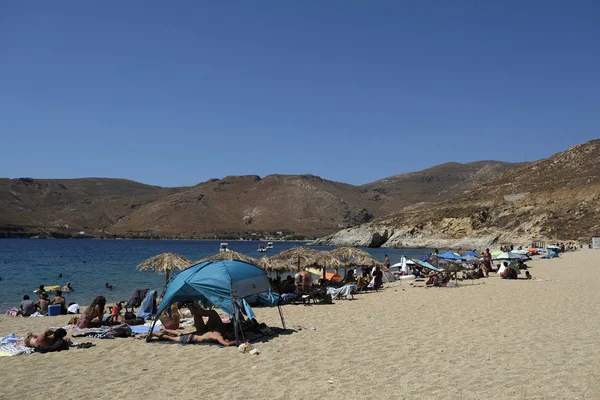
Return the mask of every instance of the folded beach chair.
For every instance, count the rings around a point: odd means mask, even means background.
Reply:
[[[141,304],[147,293],[149,289],[137,289],[128,301],[126,305],[125,306],[124,305],[126,312],[128,308],[132,308],[131,309],[140,307]]]

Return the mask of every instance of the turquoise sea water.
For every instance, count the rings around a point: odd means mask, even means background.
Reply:
[[[220,241],[160,240],[46,240],[24,239],[1,239],[0,247],[0,312],[19,304],[24,294],[29,294],[33,300],[37,297],[32,293],[40,284],[62,286],[69,280],[75,291],[64,294],[68,302],[74,301],[80,304],[89,304],[95,296],[104,295],[109,302],[127,301],[135,289],[149,288],[161,292],[165,283],[165,277],[152,271],[142,272],[136,270],[136,265],[148,258],[161,253],[169,251],[180,254],[191,260],[197,260],[218,252]],[[265,253],[256,252],[261,242],[243,241],[229,241],[229,248],[253,257],[272,255],[295,246],[300,246],[304,242],[274,242],[274,248]],[[386,253],[390,257],[392,264],[399,261],[403,254],[417,257],[429,251],[422,249],[363,249],[371,254],[375,259],[383,261]],[[107,281],[114,286],[112,290],[104,288]],[[320,250],[331,250],[331,247],[313,247]],[[57,278],[60,272],[63,278]]]

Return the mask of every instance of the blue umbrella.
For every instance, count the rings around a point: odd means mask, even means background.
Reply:
[[[444,252],[446,253],[439,254],[438,257],[443,259],[454,260],[461,260],[461,257],[453,253],[449,252]]]
[[[465,252],[464,257],[478,257],[478,253],[473,251],[471,251],[466,253]]]

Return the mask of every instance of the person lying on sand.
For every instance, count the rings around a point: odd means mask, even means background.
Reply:
[[[214,331],[201,334],[196,333],[182,334],[178,332],[162,328],[160,332],[156,333],[152,333],[152,337],[156,337],[160,340],[178,342],[185,345],[189,344],[207,342],[217,342],[224,346],[230,346],[235,345],[235,341],[225,339],[221,333]]]
[[[65,329],[61,328],[54,330],[48,329],[43,332],[39,335],[35,335],[32,333],[28,333],[25,337],[24,342],[25,346],[34,348],[39,346],[46,347],[52,346],[55,343],[65,337],[67,333]]]

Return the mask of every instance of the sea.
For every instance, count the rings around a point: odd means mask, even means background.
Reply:
[[[47,286],[62,285],[69,281],[74,290],[64,294],[68,303],[73,302],[83,305],[90,304],[94,297],[101,295],[105,296],[109,304],[119,301],[127,301],[135,290],[149,288],[161,292],[165,285],[165,275],[159,275],[153,271],[137,271],[136,266],[148,258],[164,252],[174,252],[184,256],[190,260],[198,260],[218,252],[221,241],[207,240],[104,240],[82,239],[0,239],[0,308],[1,312],[20,303],[24,294],[28,294],[34,300],[38,298],[32,292],[42,284]],[[265,245],[267,241],[228,241],[229,249],[254,257],[275,254],[293,247],[303,246],[306,242],[274,241],[274,248],[265,253],[258,252],[259,244]],[[384,262],[386,253],[393,264],[400,261],[401,256],[417,257],[432,252],[428,249],[410,249],[364,248],[374,259]],[[318,250],[331,250],[335,247],[310,246]],[[113,288],[108,290],[105,283],[110,283]]]

